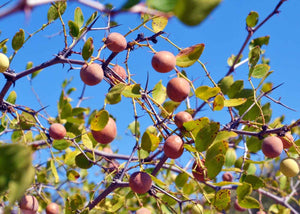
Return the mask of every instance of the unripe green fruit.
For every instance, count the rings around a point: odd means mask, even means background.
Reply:
[[[9,67],[10,62],[9,61],[8,57],[4,54],[2,53],[0,53],[0,73],[2,73],[6,71]]]
[[[174,121],[178,128],[183,128],[183,123],[193,120],[192,115],[187,112],[183,111],[179,112],[175,115],[174,120]]]
[[[137,210],[136,209],[136,214],[151,214],[151,211],[148,209],[144,207],[141,208]]]
[[[162,51],[155,53],[155,54],[152,59],[151,64],[152,62],[152,67],[157,71],[161,73],[165,73],[169,72],[174,69],[174,68],[176,64],[176,58],[171,52],[167,51]]]
[[[195,160],[195,161],[192,167],[192,173],[195,179],[199,181],[204,182],[207,180],[208,180],[207,175],[207,170],[204,165],[205,164],[205,160],[203,159],[200,161],[202,162],[201,165],[199,160]]]
[[[55,203],[51,203],[47,205],[46,210],[46,214],[59,214],[59,206]]]
[[[152,183],[152,181],[151,176],[144,172],[134,172],[130,177],[129,181],[129,185],[132,190],[133,191],[139,194],[143,194],[147,192],[151,189]]]
[[[274,158],[279,156],[282,152],[283,148],[283,144],[280,138],[275,136],[268,136],[263,140],[262,147],[262,151],[266,157],[270,158]]]
[[[123,80],[126,80],[127,76],[125,69],[123,67],[116,64],[112,69],[115,73],[119,75]]]
[[[280,169],[281,173],[288,177],[292,177],[296,176],[299,172],[299,166],[296,160],[292,158],[286,158],[282,160],[280,164]]]
[[[117,134],[117,129],[115,121],[111,118],[110,117],[105,127],[100,131],[95,131],[93,130],[91,131],[93,136],[96,141],[102,144],[107,144],[113,141],[115,138]]]
[[[115,32],[111,32],[107,37],[105,41],[105,43],[108,49],[114,52],[120,52],[126,49],[127,45],[127,42],[125,38],[122,34]]]
[[[167,94],[170,99],[176,102],[181,102],[187,98],[190,92],[190,86],[187,80],[186,80],[183,78],[178,77],[171,79],[168,83],[166,89]]]
[[[62,124],[58,123],[55,123],[51,125],[49,129],[49,136],[55,140],[59,140],[64,138],[66,135],[66,130],[64,126]]]
[[[30,195],[24,195],[20,201],[19,204],[20,209],[22,214],[35,214],[37,211],[39,207],[38,201],[37,200],[34,196]]]
[[[175,159],[179,158],[182,154],[184,149],[183,146],[184,144],[181,138],[177,135],[170,135],[166,140],[163,147],[165,155],[169,158]]]
[[[225,172],[222,176],[223,181],[225,181],[232,182],[233,180],[233,175],[229,172]]]
[[[83,65],[80,71],[80,76],[82,81],[86,84],[90,86],[93,86],[101,82],[104,76],[103,70],[101,66],[100,65],[96,63],[94,63],[87,65],[88,64]]]
[[[290,148],[293,144],[292,142],[294,142],[294,138],[293,137],[290,133],[286,133],[285,136],[279,138],[281,139],[283,144],[283,148],[286,149]]]

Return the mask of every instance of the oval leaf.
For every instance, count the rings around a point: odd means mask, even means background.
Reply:
[[[197,134],[196,138],[195,139],[195,146],[197,150],[197,151],[201,152],[207,150],[207,149],[212,143],[217,135],[218,131],[219,131],[220,125],[218,122],[211,122],[203,127]]]
[[[187,183],[189,176],[187,173],[183,172],[179,174],[178,174],[175,180],[175,183],[177,187],[182,187]]]
[[[142,149],[149,152],[152,151],[156,150],[156,149],[158,146],[160,141],[159,137],[153,134],[148,131],[145,131],[142,137],[141,144]]]
[[[260,64],[255,66],[253,71],[251,75],[252,77],[257,78],[261,78],[265,76],[268,72],[270,70],[270,66],[266,64]]]
[[[223,109],[224,105],[224,99],[222,95],[217,95],[214,100],[213,105],[213,110],[215,111],[219,111]]]
[[[141,84],[133,84],[131,85],[126,85],[123,91],[122,90],[122,95],[125,97],[133,98],[137,98],[141,97],[140,88],[141,90],[140,85]]]
[[[48,22],[51,22],[55,20],[59,17],[59,13],[61,15],[65,12],[67,5],[67,3],[62,1],[61,2],[57,2],[50,7],[48,11],[47,16]]]
[[[80,7],[77,7],[74,12],[74,20],[78,27],[80,28],[83,24],[84,23],[84,19],[82,11]]]
[[[72,143],[72,142],[68,140],[63,139],[61,140],[54,140],[52,144],[53,148],[57,149],[58,150],[64,150],[68,148]]]
[[[79,177],[80,179],[80,175],[77,171],[73,170],[69,170],[68,172],[67,170],[67,176],[68,180],[73,181],[77,180]]]
[[[166,26],[168,22],[168,19],[165,17],[156,17],[158,18],[154,18],[152,21],[152,28],[155,33],[162,31],[163,31]]]
[[[75,162],[78,167],[82,169],[88,169],[92,167],[93,165],[94,164],[90,162],[83,153],[78,154],[75,158]],[[86,154],[91,160],[93,157],[91,153],[86,153]]]
[[[93,38],[91,37],[89,37],[84,44],[82,51],[82,58],[86,61],[92,56],[94,49]]]
[[[232,98],[234,99],[224,100],[224,106],[228,107],[232,107],[237,106],[244,104],[247,100],[246,98]]]
[[[12,48],[16,51],[20,49],[23,45],[25,41],[25,34],[23,29],[20,29],[19,32],[17,32],[14,36],[12,40]]]
[[[6,100],[8,102],[12,104],[15,104],[17,96],[16,92],[15,91],[11,91],[9,95]]]
[[[257,12],[253,11],[251,11],[248,15],[246,19],[246,22],[247,26],[253,28],[251,27],[255,27],[258,22],[259,14]]]
[[[109,119],[109,114],[106,110],[102,110],[98,112],[94,116],[91,121],[91,130],[96,131],[101,131],[106,125]]]
[[[220,190],[216,193],[215,198],[214,205],[217,210],[221,212],[221,211],[226,210],[230,208],[231,196],[230,198],[231,194],[230,190],[226,189],[221,189],[223,190]]]
[[[162,80],[161,80],[154,86],[152,94],[154,100],[159,104],[161,104],[166,100],[167,96],[166,91],[166,87],[162,84]]]
[[[198,60],[202,53],[204,49],[205,45],[203,44],[198,44],[184,49],[179,52],[176,57],[176,65],[180,67],[188,67],[192,65]]]
[[[79,34],[79,29],[78,25],[74,22],[70,20],[71,21],[68,21],[69,30],[69,34],[74,38],[76,38]]]
[[[205,164],[205,165],[207,169],[207,174],[208,178],[212,179],[214,178],[220,173],[225,162],[225,155],[221,154],[219,154],[210,159],[206,159]]]
[[[195,92],[196,96],[197,97],[205,101],[212,97],[216,96],[220,91],[220,88],[218,87],[212,87],[214,88],[207,86],[201,86],[197,88]]]
[[[121,100],[121,94],[124,89],[125,89],[126,85],[125,85],[121,83],[119,84],[118,84],[112,87],[106,96],[105,101],[106,103],[111,104],[116,104],[120,102]]]

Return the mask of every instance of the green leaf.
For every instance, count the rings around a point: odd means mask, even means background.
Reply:
[[[230,66],[232,66],[234,62],[235,61],[237,56],[236,57],[233,53],[227,60],[227,64]],[[239,58],[236,63],[239,63],[241,60],[243,56],[242,53],[239,57]]]
[[[8,102],[12,104],[15,104],[17,96],[16,92],[15,91],[11,91],[9,95],[6,100]]]
[[[93,162],[92,164],[86,157],[87,156],[88,157],[90,158],[88,159],[93,159],[93,155],[90,153],[86,153],[85,152],[86,156],[83,153],[78,154],[75,158],[75,160],[76,166],[77,166],[82,169],[88,169],[92,167],[93,166]]]
[[[84,44],[83,48],[82,49],[82,58],[86,61],[92,56],[94,49],[93,38],[91,37],[89,37]]]
[[[167,96],[166,91],[166,87],[162,84],[162,80],[161,80],[154,86],[152,94],[154,100],[159,104],[161,104],[166,100]]]
[[[176,186],[179,187],[179,188],[184,186],[187,182],[189,178],[189,175],[187,173],[183,172],[181,173],[179,173],[176,178],[175,181]]]
[[[233,77],[234,76],[230,75],[225,77],[219,81],[218,85],[220,88],[223,94],[227,94],[227,92],[232,84],[233,84],[234,80],[233,81]]]
[[[158,146],[160,141],[159,137],[155,135],[152,133],[151,133],[147,130],[146,130],[143,135],[141,141],[141,148],[146,151],[151,152],[149,151],[154,151],[156,150]]]
[[[36,122],[36,121],[34,117],[30,114],[26,112],[22,112],[19,118],[20,120],[20,126],[22,130],[28,130],[37,123]]]
[[[239,202],[243,200],[246,196],[249,196],[252,192],[252,188],[251,184],[247,183],[242,183],[242,185],[238,186],[236,190],[237,196],[237,198]]]
[[[57,172],[56,167],[54,163],[54,161],[52,158],[50,161],[50,165],[51,171],[54,176],[55,180],[55,183],[58,183],[59,181],[59,177]]]
[[[227,94],[229,98],[234,98],[236,94],[237,94],[244,88],[244,84],[243,80],[238,80],[236,81],[232,84],[228,90]]]
[[[257,12],[253,11],[251,11],[248,15],[246,19],[246,22],[247,26],[253,28],[251,27],[255,27],[258,22],[259,16],[259,14]]]
[[[67,5],[67,3],[65,2],[55,2],[57,3],[53,4],[52,5],[49,9],[47,15],[48,22],[51,22],[57,19],[58,17],[59,19],[59,14],[61,15],[65,12]]]
[[[225,155],[221,154],[218,154],[218,155],[211,157],[213,158],[207,159],[206,158],[205,165],[207,169],[207,176],[211,179],[215,178],[221,171],[223,166],[225,162]]]
[[[201,152],[206,150],[211,144],[214,140],[217,135],[218,131],[219,131],[220,125],[218,122],[211,122],[203,127],[198,133],[195,139],[195,146],[197,150],[197,151]]]
[[[69,30],[69,34],[74,38],[78,37],[79,33],[79,29],[78,25],[74,22],[70,20],[71,21],[68,21]]]
[[[106,125],[109,119],[109,114],[106,110],[102,110],[98,112],[97,112],[95,116],[92,118],[91,123],[91,130],[96,131],[101,131]]]
[[[125,10],[126,10],[132,7],[140,2],[140,0],[127,0],[121,8]]]
[[[169,101],[168,101],[164,103],[163,104],[163,108],[169,113],[173,113],[177,108],[180,104],[179,102],[175,102],[171,100]],[[162,110],[161,114],[163,117],[167,117],[168,115],[163,111]]]
[[[260,64],[255,66],[251,75],[252,77],[257,78],[262,78],[267,74],[270,69],[270,66],[266,64]]]
[[[231,167],[235,162],[237,157],[236,154],[235,150],[233,148],[229,148],[226,153],[225,156],[225,166],[227,167]]]
[[[273,83],[271,82],[266,82],[268,83],[264,83],[262,86],[262,87],[261,91],[264,92],[270,91],[273,87]]]
[[[175,6],[177,1],[175,0],[147,0],[146,3],[148,6],[157,10],[165,12],[169,12],[173,10]]]
[[[212,87],[214,88],[207,86],[201,86],[197,88],[195,92],[196,96],[197,97],[205,101],[206,101],[210,98],[215,96],[220,92],[220,88],[218,87]]]
[[[125,89],[126,85],[121,83],[119,84],[118,84],[112,87],[106,96],[105,101],[106,103],[111,104],[116,104],[120,102],[121,100],[121,94],[124,89]]]
[[[210,122],[208,118],[206,117],[201,117],[203,118],[199,118],[195,120],[189,121],[184,123],[183,125],[186,131],[191,131],[194,136],[196,136],[200,129],[201,129],[207,125],[209,125],[209,121]]]
[[[211,145],[206,152],[206,161],[209,160],[218,155],[221,154],[225,155],[227,150],[228,150],[228,143],[225,141],[218,141],[220,142],[216,142]]]
[[[134,84],[130,85],[126,85],[123,91],[122,90],[122,94],[124,97],[135,98],[140,98],[141,96],[140,90],[141,90],[140,84]]]
[[[98,14],[97,10],[96,12],[94,12],[86,22],[85,25],[86,27],[92,23],[94,21]]]
[[[82,133],[81,140],[84,146],[85,146],[89,149],[93,149],[93,145],[92,141],[89,137],[85,129],[84,131],[83,129]]]
[[[164,29],[167,25],[168,23],[168,19],[165,17],[156,17],[158,18],[154,18],[152,21],[152,28],[155,33],[157,33],[164,30]]]
[[[12,48],[16,51],[20,49],[23,45],[25,41],[25,34],[23,29],[20,29],[19,32],[17,32],[14,36],[12,40]]]
[[[218,133],[214,141],[217,142],[222,141],[226,141],[230,139],[230,138],[234,138],[238,136],[235,132],[229,131],[222,131],[218,132]]]
[[[258,201],[254,198],[250,196],[247,196],[241,200],[238,201],[240,202],[238,202],[240,206],[244,208],[251,209],[260,208],[260,204],[259,201]]]
[[[229,107],[233,107],[238,106],[243,104],[248,100],[245,98],[234,98],[232,99],[224,100],[224,106]]]
[[[127,128],[129,131],[130,129],[131,134],[135,136],[139,139],[140,135],[140,125],[138,121],[135,120],[129,124]]]
[[[243,182],[246,182],[252,185],[253,190],[256,190],[260,188],[265,186],[264,181],[264,180],[254,175],[246,175],[248,176],[244,177]]]
[[[220,4],[221,0],[209,0],[211,1],[203,0],[177,0],[177,3],[173,11],[179,20],[183,22],[184,24],[192,26],[200,24],[213,10],[214,8]]]
[[[257,46],[262,47],[264,45],[268,45],[270,37],[271,36],[266,36],[262,37],[256,38],[251,41],[249,45],[249,49],[251,50],[253,48]]]
[[[176,65],[180,67],[188,67],[194,64],[200,57],[204,49],[205,45],[203,44],[198,44],[191,46],[181,50],[176,56]]]
[[[230,190],[226,189],[221,189],[216,193],[214,203],[215,208],[219,211],[228,210],[230,207],[231,198],[231,194]]]
[[[68,140],[63,139],[61,140],[54,140],[52,145],[54,146],[52,147],[58,150],[64,150],[68,148],[72,143],[72,142]]]
[[[213,110],[215,111],[219,111],[223,109],[224,105],[224,100],[223,96],[219,94],[219,95],[216,96],[213,103]]]
[[[5,47],[7,42],[9,39],[8,38],[3,40],[0,42],[0,49],[4,48]]]
[[[249,65],[252,67],[256,65],[258,62],[260,58],[260,55],[261,51],[260,46],[255,46],[257,47],[252,48],[249,53],[248,57],[249,61]]]
[[[60,116],[62,120],[63,119],[67,119],[67,118],[72,116],[72,105],[68,102],[66,102],[62,107]]]
[[[76,181],[79,177],[80,179],[80,175],[77,171],[73,170],[70,170],[68,171],[67,172],[67,176],[68,180],[72,181]]]
[[[83,25],[84,21],[84,17],[82,11],[80,7],[77,7],[74,12],[74,21],[79,28]]]
[[[257,151],[261,150],[262,142],[262,140],[261,140],[256,137],[248,137],[246,140],[247,147],[249,151],[249,152],[254,153],[259,152]]]

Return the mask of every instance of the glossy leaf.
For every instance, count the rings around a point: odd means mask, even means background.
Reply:
[[[253,28],[251,27],[255,27],[258,22],[259,16],[259,14],[257,12],[253,11],[251,11],[248,15],[246,19],[246,22],[247,26]]]
[[[142,137],[141,141],[141,145],[142,149],[149,152],[152,151],[156,150],[156,149],[158,146],[160,141],[159,137],[155,135],[148,131],[145,131]]]
[[[61,15],[65,12],[67,5],[67,3],[65,2],[56,2],[55,4],[51,5],[51,6],[48,11],[47,16],[48,22],[51,22],[57,19],[58,17],[59,19],[59,14]]]
[[[91,37],[89,37],[84,44],[83,48],[82,49],[82,58],[86,61],[91,57],[94,51],[94,49],[93,38]]]
[[[181,50],[176,56],[176,65],[180,67],[188,67],[194,64],[200,57],[204,49],[205,45],[203,44],[198,44],[191,46]]]
[[[214,88],[207,86],[201,86],[197,88],[195,92],[196,96],[197,97],[205,101],[212,97],[216,96],[220,91],[220,88],[218,87],[212,87]]]
[[[158,18],[154,18],[152,21],[152,28],[155,33],[157,33],[164,30],[164,29],[167,25],[168,23],[168,19],[165,17],[156,17]]]
[[[218,131],[219,131],[220,125],[218,122],[211,122],[203,127],[197,134],[195,141],[195,146],[197,150],[197,151],[201,152],[206,150],[211,144],[214,140],[217,135]]]
[[[214,203],[215,208],[219,211],[228,210],[230,207],[231,198],[231,194],[230,190],[226,189],[221,189],[216,193]]]
[[[133,84],[129,85],[126,85],[123,91],[122,90],[122,94],[124,97],[135,98],[140,98],[141,96],[140,90],[141,90],[140,84]]]
[[[181,173],[179,173],[176,178],[175,181],[176,186],[179,187],[183,187],[187,182],[189,178],[189,175],[187,173],[183,172]]]
[[[266,36],[262,37],[256,38],[251,41],[249,45],[250,50],[255,47],[257,46],[262,47],[264,45],[268,45],[270,37],[271,36]]]
[[[185,24],[188,25],[192,26],[200,24],[213,10],[216,6],[218,6],[221,1],[222,0],[209,0],[211,1],[203,0],[178,0],[176,5],[174,9],[175,16],[181,21]]]
[[[79,34],[79,29],[78,25],[74,22],[70,20],[71,21],[68,21],[69,30],[69,34],[74,38],[76,38]]]
[[[11,91],[8,96],[6,100],[8,102],[12,104],[15,104],[17,96],[16,92],[15,91]]]
[[[92,118],[91,123],[91,130],[97,131],[101,131],[106,125],[109,119],[109,114],[106,110],[102,110],[98,112],[97,112],[95,116]]]
[[[126,85],[121,83],[119,84],[118,84],[112,87],[106,96],[105,101],[106,103],[111,104],[116,104],[120,102],[121,100],[121,94],[124,89],[125,89]]]
[[[270,66],[266,64],[260,64],[255,66],[251,75],[252,77],[257,78],[262,78],[267,74],[270,69]]]
[[[82,11],[80,7],[76,7],[75,11],[74,12],[74,21],[79,28],[83,25],[84,21],[84,17]]]
[[[234,98],[232,99],[224,100],[224,106],[229,107],[233,107],[238,106],[243,104],[248,100],[245,98]]]
[[[63,139],[61,140],[54,140],[52,144],[53,148],[57,149],[58,150],[64,150],[69,147],[72,143],[72,142],[68,140]]]
[[[169,12],[173,10],[176,4],[176,1],[172,0],[147,0],[146,2],[148,6],[157,10],[165,12]]]
[[[166,100],[167,96],[166,91],[166,87],[162,84],[162,80],[161,80],[154,86],[152,94],[154,100],[159,104],[161,104]]]
[[[225,156],[225,165],[226,167],[230,167],[234,165],[233,164],[235,163],[237,157],[236,154],[235,150],[233,148],[229,148],[226,153]]]
[[[224,105],[224,100],[223,96],[219,94],[219,95],[216,96],[213,103],[213,110],[215,111],[219,111],[223,109]]]
[[[19,32],[17,32],[14,36],[12,40],[12,48],[16,51],[20,49],[23,45],[25,41],[25,33],[23,29],[20,29]]]

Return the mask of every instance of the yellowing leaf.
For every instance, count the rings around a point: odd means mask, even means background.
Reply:
[[[188,67],[192,65],[198,60],[202,53],[204,49],[205,45],[203,44],[197,44],[190,47],[188,47],[182,50],[177,54],[176,59],[176,65],[180,67]]]
[[[109,117],[109,113],[105,110],[102,110],[96,113],[96,115],[92,118],[91,125],[91,130],[97,131],[101,131],[106,125],[108,121]]]
[[[53,176],[54,174],[55,179],[55,183],[58,183],[59,181],[59,177],[57,172],[56,167],[53,160],[50,160],[50,166]]]
[[[247,100],[246,98],[233,98],[235,99],[224,100],[224,106],[228,107],[232,107],[237,106],[244,104]]]
[[[155,33],[162,31],[163,31],[166,26],[168,22],[168,19],[165,17],[156,17],[158,18],[154,18],[152,21],[152,28]]]
[[[216,96],[220,91],[220,88],[218,87],[212,87],[214,88],[207,86],[201,86],[197,88],[195,92],[196,96],[197,97],[205,101],[212,97]]]
[[[222,110],[224,106],[224,99],[222,95],[217,95],[214,100],[213,106],[213,110],[216,111]]]

